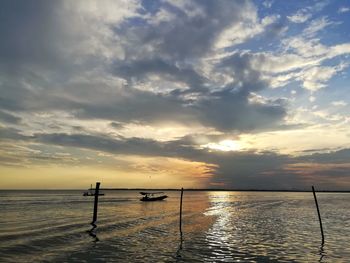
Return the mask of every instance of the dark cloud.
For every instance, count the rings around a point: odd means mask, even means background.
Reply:
[[[90,135],[74,134],[70,135],[68,134],[59,133],[55,134],[35,134],[33,138],[35,141],[43,143],[63,146],[74,147],[89,149],[117,154],[140,155],[154,156],[167,155],[166,146],[159,142],[151,140],[136,138],[127,139],[123,138],[115,139],[109,138],[105,136],[98,136]]]
[[[35,145],[52,145],[52,147],[67,147],[66,152],[70,148],[75,150],[84,149],[108,153],[121,156],[166,157],[183,159],[189,161],[206,163],[211,166],[212,172],[210,182],[213,186],[222,185],[227,188],[246,189],[307,189],[312,184],[320,185],[325,189],[339,189],[338,180],[350,180],[348,172],[349,166],[350,149],[345,149],[324,153],[317,153],[296,157],[269,151],[263,152],[252,151],[236,152],[225,152],[199,148],[193,144],[195,138],[188,136],[175,141],[161,142],[149,139],[117,137],[109,137],[104,134],[89,135],[85,134],[77,134],[55,133],[51,134],[39,133],[32,136],[22,135],[19,130],[8,128],[1,128],[0,132],[2,139],[8,142],[21,142],[35,143]],[[34,154],[33,158],[27,153],[25,158],[34,162],[45,161],[51,158],[53,162],[57,159],[54,151],[46,154]],[[17,160],[11,152],[7,153],[11,155],[4,156],[7,165],[11,165],[11,159]],[[74,154],[68,159],[74,161]],[[60,152],[65,148],[59,148]]]
[[[184,66],[180,67],[173,61],[166,61],[160,58],[153,58],[151,59],[146,59],[126,61],[121,61],[115,62],[114,71],[116,74],[128,80],[132,78],[137,79],[141,79],[145,78],[150,74],[155,74],[163,77],[166,79],[177,82],[182,82],[187,84],[189,88],[197,88],[202,86],[205,80],[205,78],[199,74],[190,66]]]
[[[142,45],[151,45],[155,52],[163,56],[177,60],[189,59],[202,56],[212,48],[214,42],[222,31],[229,26],[238,22],[253,8],[249,1],[209,1],[206,0],[202,1],[190,1],[184,2],[184,6],[180,7],[176,5],[165,2],[162,8],[172,14],[176,15],[176,19],[169,21],[165,21],[156,25],[153,23],[134,27],[120,28],[118,33],[127,34],[122,30],[127,30],[129,35],[136,36],[135,41],[137,42],[131,44],[130,51],[136,47],[142,47]]]
[[[57,16],[55,13],[57,6],[61,3],[58,1],[53,2],[43,1],[21,1],[15,0],[13,1],[2,1],[1,6],[1,14],[0,33],[2,40],[0,43],[0,63],[7,65],[8,68],[16,67],[21,67],[27,65],[44,65],[49,68],[61,59],[62,53],[60,53],[60,37],[61,31],[55,19]]]
[[[215,127],[219,130],[227,131],[232,130],[238,130],[243,131],[259,129],[269,127],[271,128],[279,122],[286,114],[285,109],[279,105],[275,105],[253,104],[248,102],[247,94],[245,90],[241,91],[236,91],[233,89],[227,89],[222,91],[213,93],[212,96],[202,101],[193,107],[199,111],[198,118],[199,120],[209,126]]]
[[[249,92],[262,90],[268,85],[261,77],[258,71],[252,69],[248,55],[237,53],[214,65],[214,70],[234,79],[232,83],[223,87],[218,87],[196,66],[204,56],[210,53],[214,43],[222,31],[243,19],[245,14],[256,11],[249,1],[195,1],[187,3],[182,7],[163,1],[160,8],[176,15],[176,19],[155,23],[145,19],[141,24],[129,19],[115,27],[114,32],[124,53],[124,59],[113,59],[105,65],[91,55],[84,57],[77,53],[71,53],[75,46],[86,43],[80,33],[74,38],[74,25],[67,27],[68,23],[76,20],[70,18],[74,12],[69,13],[60,2],[51,3],[46,1],[25,2],[6,1],[2,10],[5,23],[0,24],[0,34],[9,36],[0,44],[0,54],[3,63],[10,61],[14,65],[10,71],[2,63],[1,107],[9,112],[14,111],[49,112],[55,110],[65,111],[77,118],[92,119],[100,118],[116,122],[134,122],[152,124],[163,122],[176,122],[186,125],[191,124],[212,127],[222,131],[236,131],[260,129],[277,125],[285,115],[284,105],[248,103]],[[183,84],[185,88],[163,93],[140,90],[137,85],[144,83],[151,87],[155,84],[149,79],[152,75],[156,76],[162,86],[165,81]],[[102,79],[109,77],[110,72],[127,84],[106,82]],[[93,75],[85,74],[86,69],[100,68],[102,74]],[[105,24],[98,20],[94,21],[107,29],[113,29],[113,24]],[[169,87],[159,87],[165,90]],[[112,71],[106,72],[107,67]]]
[[[21,118],[8,113],[3,111],[0,111],[0,120],[3,120],[4,122],[16,124],[20,123],[21,119]]]
[[[120,137],[115,139],[104,136],[56,134],[38,134],[34,136],[35,142],[46,143],[57,145],[89,149],[121,155],[158,156],[177,158],[183,159],[191,161],[202,162],[215,166],[211,180],[211,184],[215,185],[224,183],[224,187],[228,188],[247,189],[308,189],[310,183],[324,183],[321,177],[327,177],[327,183],[325,189],[335,189],[337,186],[337,182],[329,182],[328,177],[333,178],[348,178],[348,164],[350,149],[345,149],[325,154],[314,154],[310,156],[295,157],[274,152],[257,152],[253,151],[239,152],[233,152],[211,151],[207,149],[199,149],[192,145],[190,138],[184,138],[179,140],[168,142],[160,142],[148,139],[132,138],[126,138]],[[298,164],[309,169],[304,171],[299,169],[289,169],[290,165],[298,165]],[[326,157],[328,166],[322,166]],[[315,169],[310,169],[310,165],[315,167]]]
[[[123,128],[124,125],[122,124],[124,123],[112,122],[111,121],[110,126],[117,129]]]
[[[29,136],[23,135],[20,130],[13,128],[5,127],[1,127],[0,125],[0,135],[2,140],[13,140],[14,142],[17,140],[28,140],[32,138]]]
[[[326,153],[315,153],[297,158],[299,161],[303,161],[313,163],[313,162],[318,163],[323,163],[321,164],[328,163],[349,163],[350,161],[350,149],[343,149],[339,150],[335,150],[337,151],[332,150],[328,150],[328,152]],[[322,149],[323,152],[327,149]]]

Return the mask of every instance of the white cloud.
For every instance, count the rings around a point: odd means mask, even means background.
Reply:
[[[318,1],[317,3],[311,6],[307,6],[299,10],[295,13],[292,15],[286,17],[292,22],[295,23],[304,23],[310,19],[316,13],[320,11],[326,6],[330,3],[327,1]]]
[[[339,114],[332,114],[325,110],[319,110],[321,111],[317,111],[313,112],[314,115],[323,119],[327,121],[331,121],[332,122],[336,121],[340,121],[344,120],[344,116],[343,116]]]
[[[343,43],[345,44],[341,44],[330,47],[329,53],[328,57],[331,58],[339,55],[350,54],[350,43]]]
[[[331,25],[336,24],[337,23],[328,20],[327,17],[322,17],[318,19],[316,19],[311,21],[309,25],[304,29],[303,34],[306,37],[312,37],[318,32],[324,29],[328,26]]]
[[[65,0],[63,4],[65,9],[74,11],[78,15],[80,19],[92,19],[96,21],[102,21],[105,23],[111,23],[115,24],[119,23],[125,19],[130,17],[139,16],[139,15],[136,11],[142,8],[140,1],[136,0],[116,0],[118,1],[110,0],[102,0],[97,2],[93,0],[77,0],[73,1]]]
[[[346,106],[349,104],[344,101],[340,100],[341,101],[335,101],[331,102],[331,105],[336,106]]]
[[[350,7],[347,7],[343,6],[345,7],[341,7],[338,9],[338,13],[345,13],[350,11]]]
[[[314,57],[318,57],[326,54],[330,51],[328,47],[321,44],[319,39],[316,38],[312,39],[305,39],[304,37],[300,36],[295,36],[282,40],[282,44],[285,49],[285,51],[291,50],[298,54],[299,55],[306,58]]]
[[[273,4],[273,1],[271,0],[266,0],[262,3],[265,8],[271,8]]]
[[[330,80],[336,73],[343,70],[347,65],[342,63],[338,65],[333,67],[322,66],[314,67],[303,70],[303,74],[301,75],[299,79],[303,82],[303,87],[311,91],[316,91],[322,88],[326,87],[326,82]]]
[[[232,46],[240,44],[264,32],[266,28],[276,22],[280,17],[277,15],[267,16],[260,20],[259,19],[256,10],[252,9],[246,12],[248,13],[243,15],[243,19],[240,23],[236,23],[225,30],[221,33],[215,45],[216,48],[223,48]]]
[[[317,99],[313,96],[310,96],[309,99],[310,102],[313,102]]]
[[[287,17],[291,22],[296,23],[303,23],[310,19],[312,16],[312,15],[309,11],[305,9],[301,9],[296,13],[290,16],[287,16]]]
[[[142,8],[141,3],[137,0],[103,0],[97,2],[93,0],[82,0],[70,1],[64,0],[61,7],[57,12],[59,23],[65,32],[66,42],[64,48],[70,58],[76,57],[79,64],[83,63],[84,59],[89,59],[91,55],[96,59],[106,59],[111,60],[115,58],[123,58],[126,52],[122,46],[123,40],[120,36],[116,35],[112,28],[118,28],[126,19],[142,16],[138,13]]]

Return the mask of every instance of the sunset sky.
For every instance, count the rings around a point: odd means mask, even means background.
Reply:
[[[128,0],[118,1],[21,1],[1,1],[0,22],[0,189],[88,188],[90,184],[100,181],[101,187],[180,188],[291,189],[309,189],[312,184],[321,189],[350,190],[350,1],[289,1],[279,0],[235,1],[173,0],[145,1]]]

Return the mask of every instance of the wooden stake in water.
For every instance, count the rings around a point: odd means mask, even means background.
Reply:
[[[315,192],[314,186],[312,186],[312,188],[314,199],[315,201],[318,214],[318,215],[320,226],[322,238],[322,247],[324,243],[324,236],[322,222],[321,218],[318,204]]]
[[[96,182],[96,186],[94,196],[95,196],[94,201],[94,206],[93,217],[92,224],[94,224],[96,222],[97,218],[98,201],[99,192],[100,182]]]
[[[183,188],[181,188],[181,192],[180,203],[180,215],[179,226],[180,234],[182,237],[182,208],[183,192]]]

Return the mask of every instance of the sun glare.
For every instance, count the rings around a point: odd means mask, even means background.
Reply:
[[[211,150],[228,151],[239,151],[241,148],[241,146],[238,141],[228,140],[224,140],[217,143],[209,143],[203,146],[206,148],[213,149]]]

